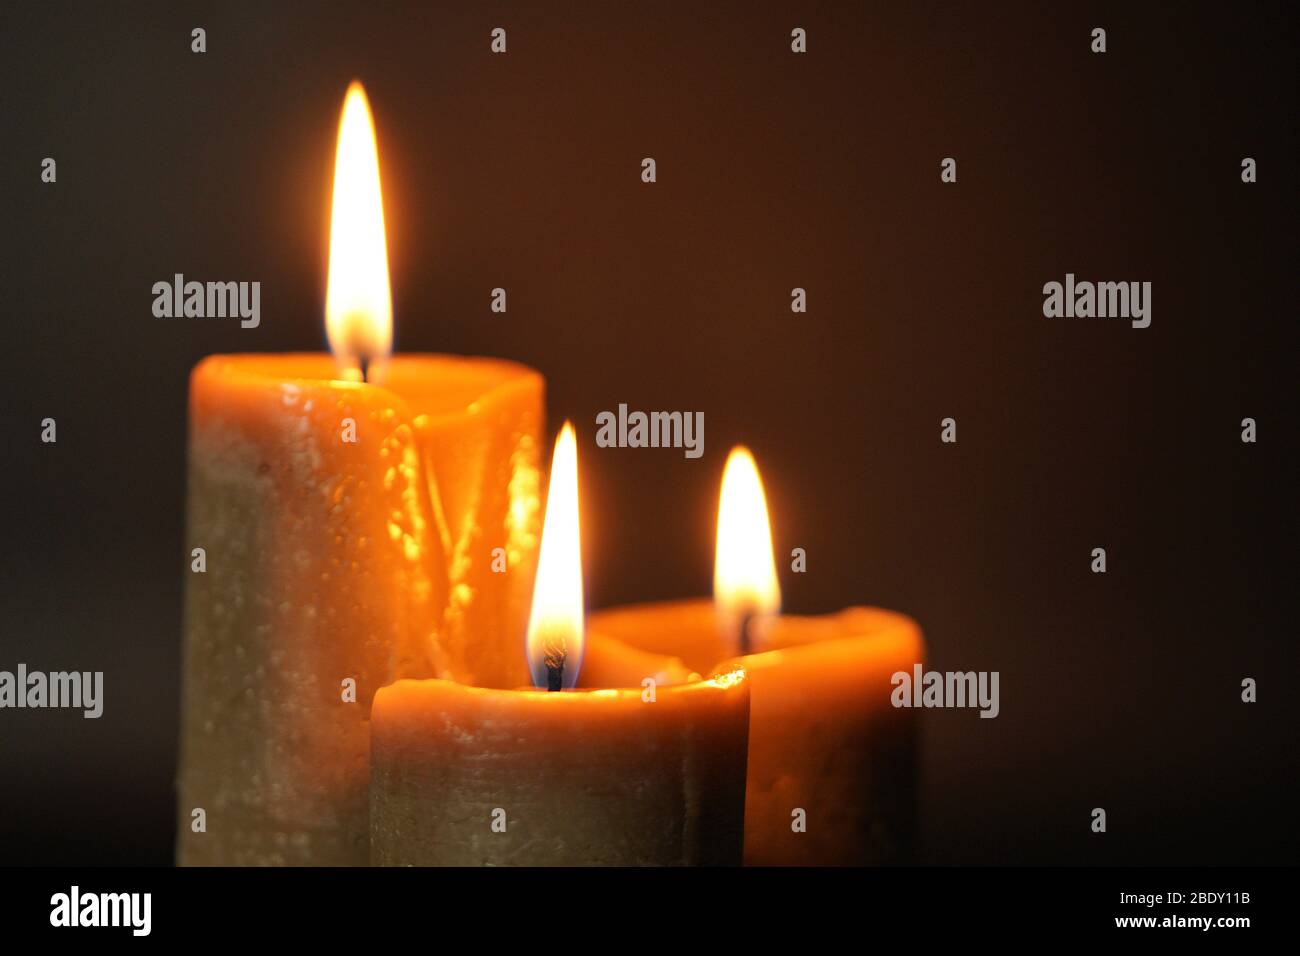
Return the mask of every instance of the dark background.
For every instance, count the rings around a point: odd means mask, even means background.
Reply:
[[[365,82],[378,123],[399,350],[503,355],[546,374],[552,427],[571,416],[580,426],[588,594],[593,606],[708,593],[718,478],[730,444],[749,443],[764,470],[779,555],[807,548],[808,573],[781,575],[788,611],[819,612],[869,602],[912,613],[926,630],[933,668],[1001,671],[1001,717],[949,710],[924,713],[922,859],[937,863],[1252,863],[1296,860],[1296,473],[1294,469],[1295,35],[1279,6],[754,4],[461,4],[5,4],[0,19],[4,309],[0,668],[105,670],[106,715],[96,722],[71,711],[0,711],[0,863],[169,863],[178,713],[187,372],[209,352],[321,349],[329,181],[341,98],[351,77]],[[706,456],[694,462],[671,450],[599,450],[591,440],[595,413],[618,406],[705,411]],[[1041,286],[1070,270],[1083,279],[1153,281],[1153,324],[1043,318]],[[153,319],[151,285],[177,272],[196,279],[262,281],[262,321]],[[1089,573],[1091,548],[1108,548],[1108,574]],[[939,443],[942,417],[958,419],[958,445]],[[488,311],[492,287],[508,288],[508,314]],[[789,52],[792,27],[808,29],[809,54]],[[958,184],[939,183],[942,157],[958,159]],[[1108,29],[1109,53],[1089,52],[1092,27]],[[1259,420],[1259,443],[1240,443],[1242,417]],[[1109,833],[1089,832],[1092,807],[1108,809]],[[508,29],[508,54],[488,52],[494,26]],[[808,289],[808,314],[789,312],[793,286]],[[657,158],[659,183],[640,183],[642,157]],[[1259,703],[1240,703],[1244,676],[1259,680]],[[58,444],[38,440],[43,417],[58,419]],[[1242,157],[1258,160],[1259,183],[1240,182]],[[207,29],[208,53],[189,52],[194,26]],[[58,183],[40,183],[43,157],[57,159]]]

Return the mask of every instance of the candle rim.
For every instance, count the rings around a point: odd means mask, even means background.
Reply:
[[[425,678],[403,678],[384,685],[377,690],[376,695],[393,688],[410,689],[417,685],[439,685],[455,688],[455,692],[478,697],[498,695],[507,695],[513,700],[535,699],[553,701],[576,700],[596,697],[602,699],[636,701],[640,703],[643,687],[600,688],[576,687],[557,692],[531,686],[522,686],[514,688],[496,688],[462,683],[448,678],[429,677]],[[698,696],[703,692],[725,691],[737,686],[744,687],[750,683],[749,673],[742,664],[729,662],[729,666],[697,681],[657,686],[657,695],[669,694],[675,697]]]
[[[419,413],[434,422],[476,412],[481,404],[535,383],[544,384],[544,379],[538,370],[515,360],[486,356],[428,352],[395,353],[386,359],[391,379],[385,383],[351,381],[340,377],[333,357],[327,352],[261,352],[216,353],[205,357],[192,368],[191,380],[207,375],[238,379],[252,386],[275,387],[291,384],[302,387],[335,389],[342,391],[373,389],[373,394],[387,393],[404,403],[410,403],[412,396],[406,389],[395,387],[391,380],[393,372],[404,376],[412,366],[427,362],[456,367],[456,372],[469,372],[481,375],[481,384],[473,380],[462,389],[473,398]],[[275,362],[325,365],[335,372],[328,377],[300,374],[277,374],[274,368]],[[438,397],[436,387],[421,393],[419,397]],[[437,378],[421,382],[421,386],[437,386]]]
[[[745,655],[726,652],[699,672],[710,673],[741,660],[776,654],[797,658],[829,645],[879,641],[902,634],[921,642],[923,633],[918,622],[910,615],[892,609],[866,605],[852,605],[821,614],[799,614],[781,613],[768,616],[768,622],[793,625],[840,624],[844,629],[842,633],[756,649]],[[601,636],[619,641],[635,649],[654,654],[669,654],[658,646],[648,647],[629,637],[618,618],[652,615],[647,627],[655,624],[654,615],[663,615],[668,618],[681,613],[698,614],[700,619],[712,622],[715,612],[713,598],[697,597],[640,602],[591,610],[587,614],[587,631],[599,640]]]

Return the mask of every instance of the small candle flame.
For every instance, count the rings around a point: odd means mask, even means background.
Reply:
[[[767,505],[756,463],[748,449],[738,446],[731,451],[724,470],[719,504],[714,576],[714,601],[720,625],[746,651],[747,635],[742,631],[757,619],[777,613],[781,603],[780,587],[777,580]]]
[[[578,491],[576,440],[573,426],[566,421],[557,438],[553,455],[544,521],[527,635],[527,653],[534,684],[539,687],[554,687],[557,665],[560,670],[558,681],[565,689],[576,685],[583,652],[584,618]]]
[[[384,219],[375,130],[364,87],[354,79],[347,91],[340,119],[334,174],[326,306],[326,325],[330,348],[343,371],[354,377],[371,362],[382,363],[392,349],[392,311]]]

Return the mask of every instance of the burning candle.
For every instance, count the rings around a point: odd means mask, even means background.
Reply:
[[[583,662],[583,610],[576,449],[572,428],[566,424],[556,442],[526,652],[538,689],[506,691],[471,687],[445,680],[403,680],[378,691],[372,722],[372,862],[384,865],[719,865],[741,862],[750,686],[742,669],[721,670],[711,679],[671,687],[574,691]]]
[[[915,751],[912,711],[891,706],[892,675],[924,660],[922,633],[912,619],[892,611],[859,607],[820,617],[778,616],[780,599],[765,498],[755,462],[745,449],[735,449],[727,461],[720,498],[715,564],[714,602],[697,600],[636,606],[593,613],[589,630],[591,653],[613,662],[603,678],[622,685],[636,684],[652,670],[712,672],[742,667],[751,679],[751,702],[744,858],[746,865],[856,865],[907,860],[914,835]]]
[[[380,686],[400,677],[442,676],[489,686],[516,686],[528,675],[516,643],[526,619],[540,520],[539,456],[544,380],[528,367],[492,359],[423,355],[390,358],[392,318],[377,150],[369,107],[360,83],[351,84],[340,121],[334,180],[326,319],[333,354],[212,356],[197,365],[191,380],[187,544],[193,564],[186,584],[178,858],[182,864],[366,864],[369,856],[369,721],[372,698]]]

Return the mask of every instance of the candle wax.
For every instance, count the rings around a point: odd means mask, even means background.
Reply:
[[[742,856],[749,687],[742,671],[712,679],[656,690],[652,700],[644,690],[550,691],[481,689],[439,680],[401,681],[378,692],[373,711],[372,853],[376,865],[738,865]]]
[[[912,709],[894,709],[890,701],[892,674],[923,661],[924,647],[919,627],[907,616],[875,608],[854,608],[821,617],[778,616],[755,624],[755,652],[738,658],[737,647],[719,628],[712,601],[697,600],[633,606],[592,613],[587,622],[588,653],[598,653],[611,640],[663,658],[676,657],[703,674],[742,665],[751,678],[751,709],[746,810],[745,861],[747,865],[856,865],[906,861],[914,843],[915,790],[915,730]],[[630,682],[637,677],[633,672],[620,675]]]
[[[202,548],[205,570],[187,574],[178,859],[191,864],[365,864],[368,859],[369,708],[376,690],[398,677],[439,675],[512,687],[527,678],[517,642],[526,622],[540,524],[539,453],[543,383],[538,373],[509,362],[441,356],[404,356],[388,361],[383,385],[338,381],[329,355],[247,355],[211,357],[196,366],[191,382],[187,552]],[[493,571],[495,548],[505,556],[503,573]]]

